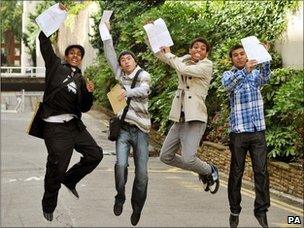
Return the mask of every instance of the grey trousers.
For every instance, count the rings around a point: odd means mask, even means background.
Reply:
[[[177,167],[182,169],[189,170],[195,172],[199,174],[206,175],[211,173],[211,167],[206,162],[199,159],[196,155],[197,150],[199,146],[200,141],[203,135],[206,128],[206,123],[199,121],[189,121],[191,122],[174,123],[170,129],[168,134],[161,149],[160,160],[166,164]],[[181,155],[176,153],[181,149]]]

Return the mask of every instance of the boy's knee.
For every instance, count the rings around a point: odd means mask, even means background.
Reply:
[[[172,160],[172,157],[167,154],[163,153],[161,153],[159,158],[161,162],[165,163],[166,164],[170,164]]]

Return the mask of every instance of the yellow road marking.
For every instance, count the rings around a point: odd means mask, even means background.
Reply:
[[[301,216],[303,216],[303,208],[296,207],[283,202],[275,199],[271,197],[271,205],[295,214]],[[197,176],[197,174],[189,171],[173,167],[168,169],[160,170],[153,169],[148,171],[150,173],[191,173],[196,176]],[[184,186],[188,188],[192,188],[196,190],[201,190],[202,186],[198,184],[194,184],[190,182],[181,182],[183,186]],[[255,198],[255,192],[251,190],[242,188],[241,191],[242,194],[251,198]],[[220,183],[220,187],[224,187],[227,188],[227,184],[229,184],[225,181],[221,180]],[[179,177],[166,177],[169,179],[179,179]],[[101,170],[103,171],[109,171],[113,172],[115,170],[111,169]],[[134,172],[134,169],[129,169],[130,172]]]

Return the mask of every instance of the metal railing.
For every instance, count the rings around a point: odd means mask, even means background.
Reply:
[[[2,66],[0,67],[1,71],[1,77],[45,77],[45,67],[2,67]]]

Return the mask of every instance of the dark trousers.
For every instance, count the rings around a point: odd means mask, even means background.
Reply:
[[[266,213],[270,205],[269,188],[269,178],[267,170],[267,167],[265,131],[258,131],[260,132],[244,133],[230,133],[230,145],[231,157],[230,170],[228,184],[228,195],[231,213],[238,214],[241,212],[241,192],[242,178],[244,170],[245,162],[247,151],[249,151],[252,162],[252,164],[254,175],[255,192],[256,196],[254,204],[254,215]]]
[[[86,175],[94,170],[103,158],[103,152],[89,133],[81,120],[75,118],[70,121],[65,123],[45,123],[44,132],[45,142],[48,153],[44,183],[45,192],[42,201],[43,212],[53,212],[57,205],[58,192],[61,186],[61,182],[72,188],[74,188],[79,181]],[[73,149],[82,154],[80,161],[73,166],[67,171],[72,154]]]

